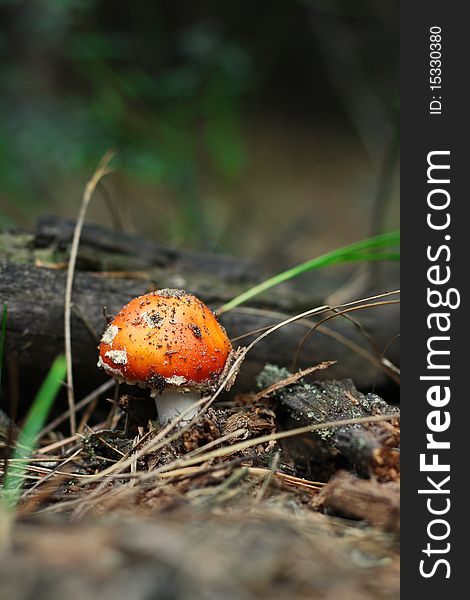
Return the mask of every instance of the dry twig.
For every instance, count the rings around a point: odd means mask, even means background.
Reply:
[[[76,430],[76,414],[74,394],[72,364],[71,335],[71,322],[72,292],[73,282],[80,237],[87,209],[96,188],[100,180],[110,172],[108,166],[114,154],[108,151],[101,160],[95,172],[86,185],[77,221],[75,226],[68,265],[65,293],[64,312],[64,322],[65,350],[67,366],[67,394],[69,410],[70,432],[73,436]]]

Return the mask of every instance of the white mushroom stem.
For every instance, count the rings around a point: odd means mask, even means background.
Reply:
[[[155,402],[159,418],[160,424],[164,426],[185,412],[184,417],[179,421],[178,425],[183,426],[193,419],[198,411],[198,407],[193,406],[200,398],[200,394],[194,390],[184,392],[174,388],[167,388],[162,393],[155,396]]]

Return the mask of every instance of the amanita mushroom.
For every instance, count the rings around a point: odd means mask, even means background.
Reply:
[[[98,365],[118,381],[149,388],[155,401],[161,425],[167,423],[191,407],[204,391],[217,385],[231,351],[231,344],[224,329],[209,308],[193,295],[181,290],[163,289],[135,298],[122,308],[104,332],[100,343]],[[192,419],[197,410],[190,410],[185,414],[184,421]]]

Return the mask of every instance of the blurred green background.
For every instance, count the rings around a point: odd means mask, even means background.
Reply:
[[[283,0],[266,2],[67,0],[0,1],[1,32],[0,37],[0,226],[30,227],[41,213],[76,216],[84,184],[107,149],[116,149],[115,173],[105,180],[90,208],[87,218],[170,244],[250,256],[278,268],[398,225],[398,146],[398,0]]]

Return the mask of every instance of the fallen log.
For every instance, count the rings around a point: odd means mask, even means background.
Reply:
[[[103,380],[103,376],[96,368],[96,345],[105,325],[103,306],[112,315],[132,298],[153,289],[169,287],[183,288],[198,295],[214,309],[264,278],[262,270],[251,262],[230,257],[169,249],[131,235],[113,231],[101,226],[85,225],[81,239],[73,288],[72,345],[75,379],[84,394]],[[64,349],[63,321],[66,268],[74,222],[54,217],[41,218],[34,233],[17,232],[0,234],[0,301],[8,306],[6,353],[14,361],[21,392],[41,381],[55,356]],[[326,360],[337,360],[334,377],[353,377],[359,388],[367,388],[374,384],[387,385],[390,381],[389,374],[383,370],[363,333],[345,318],[336,318],[308,337],[298,356],[297,366],[302,367]],[[237,344],[244,345],[253,339],[254,334],[238,339],[248,333],[272,326],[287,317],[322,303],[321,286],[313,293],[300,292],[293,286],[284,284],[263,295],[248,307],[243,306],[221,315],[221,321]],[[246,389],[253,389],[253,376],[269,361],[290,366],[300,341],[315,321],[304,320],[281,329],[253,348],[244,364],[238,384]],[[368,310],[358,317],[381,350],[398,331],[398,309],[388,306]],[[397,347],[393,344],[391,358],[395,361]]]

